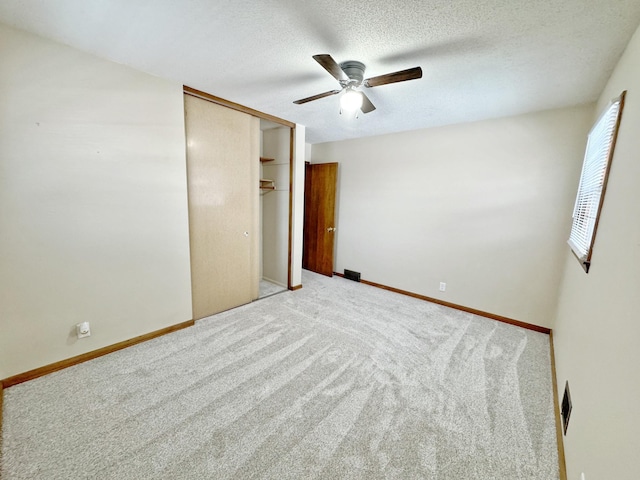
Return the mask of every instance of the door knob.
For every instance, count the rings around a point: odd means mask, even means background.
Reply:
[[[244,234],[245,237],[248,237],[249,236],[249,232],[245,231]]]
[[[328,227],[327,230],[327,232],[335,232],[336,230],[336,228]]]

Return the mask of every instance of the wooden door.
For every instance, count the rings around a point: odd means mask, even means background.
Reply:
[[[190,236],[193,316],[199,319],[250,302],[258,296],[259,269],[258,258],[259,234],[258,230],[259,174],[259,121],[256,117],[224,107],[190,95],[185,95],[185,120],[187,144],[187,166]]]
[[[305,199],[303,245],[303,268],[328,276],[333,276],[334,261],[333,257],[335,233],[335,200],[338,163],[316,164],[306,163],[305,168]]]

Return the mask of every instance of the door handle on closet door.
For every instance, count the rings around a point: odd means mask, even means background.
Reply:
[[[247,231],[245,231],[244,234],[245,237],[248,237],[249,236],[249,232]]]

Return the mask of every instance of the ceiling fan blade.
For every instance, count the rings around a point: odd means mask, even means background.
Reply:
[[[368,97],[363,93],[365,92],[360,92],[362,96],[363,100],[362,106],[361,107],[361,111],[366,114],[376,109],[376,108],[372,103]]]
[[[415,67],[409,69],[387,74],[374,77],[367,79],[363,82],[366,87],[373,87],[393,83],[422,78],[422,71],[421,67]]]
[[[321,54],[317,55],[314,55],[313,58],[338,81],[348,81],[349,78],[331,56],[327,54]]]
[[[302,104],[319,99],[329,96],[337,94],[341,92],[341,90],[332,90],[327,92],[326,92],[305,98],[298,100],[297,100],[292,103],[297,104]]]

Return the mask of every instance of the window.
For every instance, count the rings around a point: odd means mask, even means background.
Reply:
[[[570,236],[568,242],[573,252],[588,274],[595,237],[606,188],[607,181],[624,103],[625,92],[611,102],[592,128],[589,134],[578,191],[573,213],[573,221]]]
[[[611,160],[615,147],[626,90],[619,97],[614,99],[602,114],[589,133],[580,180],[576,202],[573,208],[573,221],[568,243],[585,272],[589,272],[598,222],[611,166]]]

